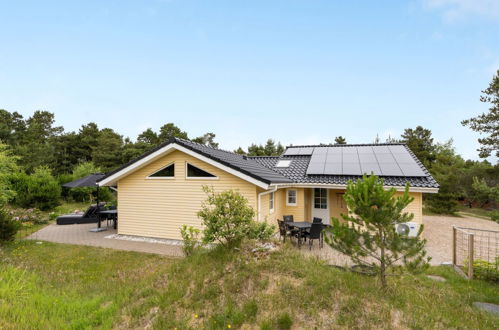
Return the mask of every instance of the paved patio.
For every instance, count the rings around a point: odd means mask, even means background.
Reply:
[[[183,257],[182,247],[175,240],[168,244],[126,240],[105,237],[116,234],[116,230],[110,228],[106,231],[96,233],[88,231],[96,226],[96,224],[65,225],[61,226],[52,224],[27,237],[29,239],[71,244],[84,245],[131,251],[160,254],[166,256]],[[428,240],[426,248],[428,255],[432,257],[431,264],[438,265],[444,262],[451,261],[452,255],[452,226],[466,227],[493,230],[499,230],[499,224],[486,220],[470,217],[424,216],[423,221],[425,228],[423,235]],[[324,249],[319,249],[318,242],[314,242],[311,252],[307,243],[299,250],[306,255],[312,255],[327,260],[330,264],[341,265],[351,265],[349,258],[335,251],[325,244]]]
[[[104,237],[116,234],[116,230],[110,228],[106,231],[98,232],[89,232],[89,230],[96,227],[95,223],[91,224],[59,225],[53,224],[49,225],[29,236],[28,239],[39,240],[61,243],[92,246],[122,250],[151,253],[175,257],[183,257],[182,247],[179,245],[125,240],[113,238],[106,238]]]

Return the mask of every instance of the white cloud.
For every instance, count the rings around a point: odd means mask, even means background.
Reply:
[[[426,8],[440,10],[442,11],[443,17],[446,21],[455,21],[463,18],[467,16],[478,16],[487,17],[495,19],[499,19],[499,0],[423,0],[424,5]]]

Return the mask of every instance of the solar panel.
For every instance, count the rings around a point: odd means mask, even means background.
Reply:
[[[314,150],[314,148],[312,147],[307,147],[303,148],[298,148],[299,150],[299,155],[312,155]]]
[[[405,176],[426,176],[426,175],[419,165],[414,162],[415,163],[403,163],[399,164],[400,167],[402,171]]]
[[[398,164],[396,163],[379,163],[382,175],[389,176],[402,176],[403,174]]]
[[[284,154],[286,156],[294,155],[298,155],[299,153],[299,148],[287,148]]]
[[[379,166],[377,162],[371,162],[367,163],[361,163],[361,170],[362,174],[366,174],[370,175],[372,173],[376,175],[380,175],[382,174]]]
[[[353,162],[351,163],[347,162],[343,162],[342,165],[342,174],[345,175],[361,175],[362,173],[360,165],[361,164],[357,161],[358,162]]]
[[[285,152],[284,154],[285,156],[304,155],[312,155],[314,151],[314,147],[288,147]]]
[[[294,148],[297,149],[308,149],[296,151],[299,153],[308,153],[312,149],[312,155],[307,170],[307,174],[328,175],[356,175],[369,174],[373,173],[377,175],[388,176],[425,176],[427,175],[413,157],[408,151],[405,146],[399,145],[375,145],[371,146],[344,146],[326,147],[306,148]]]

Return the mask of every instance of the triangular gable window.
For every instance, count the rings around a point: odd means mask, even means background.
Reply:
[[[190,178],[216,178],[216,176],[201,169],[190,164],[187,164],[187,177]]]
[[[171,164],[153,173],[154,174],[149,175],[150,178],[173,178],[175,174],[174,171],[174,164]]]

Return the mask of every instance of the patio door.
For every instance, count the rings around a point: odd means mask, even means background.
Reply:
[[[329,224],[330,222],[329,204],[328,193],[328,189],[320,188],[314,188],[313,190],[312,213],[312,217],[317,217],[322,219],[324,224]]]

